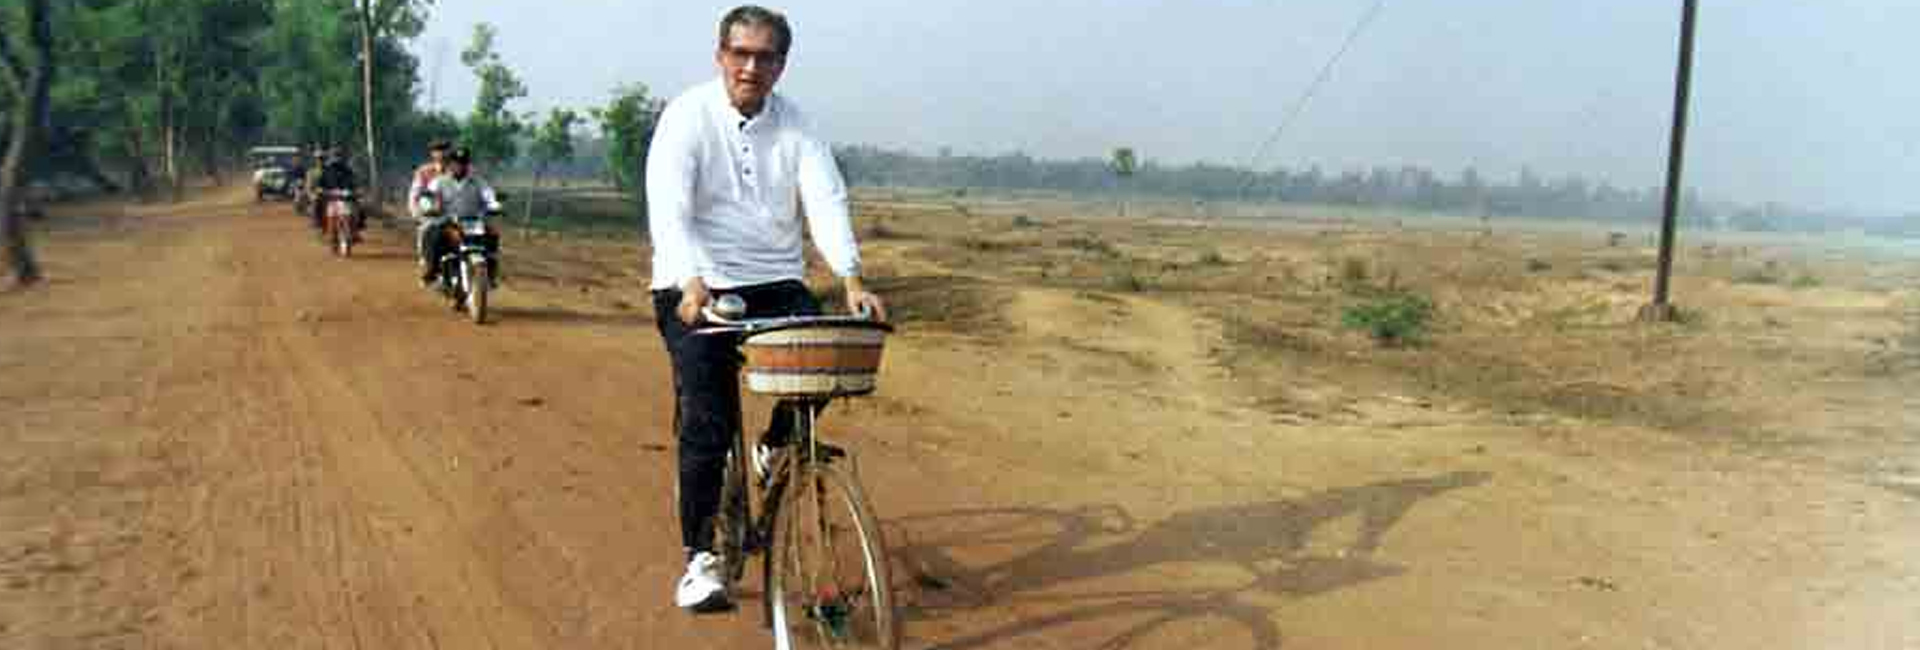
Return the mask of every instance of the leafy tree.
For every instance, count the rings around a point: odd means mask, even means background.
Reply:
[[[362,113],[365,129],[367,159],[370,179],[376,179],[372,184],[373,201],[378,202],[382,196],[380,178],[381,142],[378,137],[378,121],[376,117],[376,69],[380,68],[380,49],[377,44],[382,36],[400,32],[409,36],[418,34],[424,25],[424,12],[433,0],[355,0],[361,34],[360,56],[362,72]]]
[[[591,115],[600,125],[603,137],[607,142],[606,159],[612,179],[616,187],[645,209],[644,167],[652,135],[664,103],[650,95],[647,87],[641,83],[616,88],[613,99],[606,107],[592,110]]]
[[[580,116],[570,109],[556,108],[550,111],[547,121],[536,128],[529,152],[535,164],[535,174],[533,182],[533,191],[528,192],[524,212],[528,221],[532,221],[534,197],[550,165],[568,161],[575,155],[574,127],[580,120]]]
[[[527,96],[527,87],[503,62],[495,48],[497,29],[489,23],[476,24],[472,42],[461,56],[462,62],[474,71],[481,83],[473,112],[468,118],[463,140],[479,161],[495,164],[506,164],[518,156],[516,137],[525,129],[519,118],[508,109],[508,102]]]
[[[1119,180],[1123,182],[1133,177],[1137,169],[1137,162],[1134,150],[1128,147],[1121,147],[1114,150],[1111,157],[1111,167],[1114,174]],[[1126,213],[1126,202],[1123,197],[1120,204],[1120,216],[1124,217]]]

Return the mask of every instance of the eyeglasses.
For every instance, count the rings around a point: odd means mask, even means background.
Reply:
[[[770,67],[783,65],[786,58],[785,54],[775,50],[758,50],[726,46],[721,50],[728,63],[735,66],[744,66],[749,60],[761,67]]]

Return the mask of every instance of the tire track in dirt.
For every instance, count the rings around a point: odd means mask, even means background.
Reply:
[[[307,242],[298,222],[277,210],[224,208],[199,214],[190,233],[157,252],[151,289],[177,295],[169,316],[150,324],[175,334],[141,408],[143,420],[161,430],[180,481],[149,504],[148,534],[172,542],[145,549],[145,584],[165,599],[146,635],[160,647],[201,647],[209,639],[228,639],[240,647],[489,648],[626,647],[640,639],[764,640],[746,617],[692,619],[672,608],[667,596],[678,567],[661,424],[646,405],[661,397],[646,330],[633,317],[592,324],[592,315],[522,305],[526,299],[503,292],[501,324],[477,329],[411,285],[400,238],[373,232],[366,259],[335,261]]]

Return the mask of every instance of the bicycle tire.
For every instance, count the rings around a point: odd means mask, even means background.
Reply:
[[[791,469],[791,483],[781,486],[776,509],[769,514],[771,539],[763,567],[768,616],[777,649],[812,648],[872,648],[887,650],[898,649],[900,638],[885,546],[872,509],[859,483],[840,468],[826,462],[802,462]]]

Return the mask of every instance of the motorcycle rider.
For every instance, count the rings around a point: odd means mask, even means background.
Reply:
[[[313,223],[316,228],[322,228],[326,208],[333,200],[325,194],[332,191],[354,191],[357,185],[354,172],[347,162],[344,155],[337,149],[329,149],[315,183],[318,193],[312,202],[311,210]],[[356,218],[356,223],[352,224],[356,237],[361,225]]]
[[[409,212],[417,221],[425,218],[420,200],[434,180],[445,173],[447,165],[446,157],[453,145],[445,139],[437,139],[428,144],[429,160],[415,169],[409,187],[407,200]]]
[[[306,177],[308,166],[306,157],[298,153],[294,153],[286,158],[286,178],[281,189],[291,196],[297,194]]]
[[[445,224],[456,218],[501,212],[502,207],[493,188],[484,180],[472,174],[472,152],[463,146],[451,150],[445,157],[445,172],[429,184],[423,197],[432,200],[432,211],[426,214],[418,233],[417,247],[421,254],[422,286],[432,287],[439,275],[438,260],[441,254],[442,238],[440,234]]]
[[[315,144],[309,149],[308,162],[304,167],[301,177],[297,179],[300,189],[300,195],[296,203],[296,213],[306,213],[310,218],[316,199],[315,194],[317,190],[319,177],[325,163],[325,150],[321,145]]]

